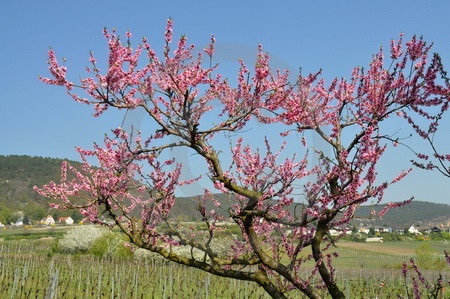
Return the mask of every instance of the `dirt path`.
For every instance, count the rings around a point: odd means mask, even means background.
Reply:
[[[387,246],[382,243],[340,243],[339,242],[338,247],[342,247],[358,249],[390,254],[396,255],[415,254],[415,249],[397,247],[391,246]]]

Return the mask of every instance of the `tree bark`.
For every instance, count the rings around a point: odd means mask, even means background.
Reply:
[[[330,273],[323,262],[322,260],[317,266],[320,274],[323,280],[327,287],[328,291],[332,298],[336,298],[340,299],[345,297],[344,293],[340,290]],[[323,258],[320,246],[324,236],[327,231],[326,225],[326,221],[322,220],[318,222],[317,230],[314,238],[313,238],[311,246],[314,259],[317,262]]]

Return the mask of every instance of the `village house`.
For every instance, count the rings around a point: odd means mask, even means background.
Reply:
[[[357,230],[361,233],[369,234],[370,230],[371,229],[365,228],[360,228]]]
[[[417,234],[421,235],[421,233],[418,229],[413,226],[415,225],[412,225],[408,230],[409,233],[413,234]]]
[[[383,237],[369,237],[368,239],[367,237],[365,241],[368,242],[378,242],[383,243]]]
[[[393,228],[391,227],[379,227],[381,228],[376,228],[375,231],[381,233],[391,233],[393,232]]]
[[[345,230],[345,234],[349,235],[350,234],[352,233],[351,230],[347,230],[343,229],[336,227],[338,228],[332,229],[329,230],[329,235],[332,236],[339,236],[343,234]]]
[[[41,224],[52,225],[56,224],[55,223],[55,222],[54,218],[50,215],[47,216],[40,221]]]
[[[440,233],[443,231],[441,229],[437,227],[434,227],[430,229],[430,232],[433,233]]]
[[[330,229],[328,233],[330,236],[339,236],[340,234],[340,232],[335,229]]]

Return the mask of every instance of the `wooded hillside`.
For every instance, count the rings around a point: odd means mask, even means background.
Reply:
[[[50,182],[60,180],[62,159],[13,155],[5,156],[0,156],[0,222],[8,223],[17,219],[17,212],[21,211],[32,220],[38,220],[50,213],[55,217],[71,216],[77,220],[82,218],[77,211],[65,211],[50,209],[47,199],[37,194],[33,189],[34,185],[41,186]],[[448,222],[450,218],[450,205],[427,202],[413,201],[412,203],[396,209],[392,209],[380,219],[365,222],[370,225],[386,225],[396,227],[404,227],[412,225],[423,225],[443,223]],[[200,216],[197,210],[197,197],[179,197],[172,211],[172,217],[179,220],[185,221],[200,220]],[[368,216],[372,207],[359,208],[357,215]],[[217,197],[221,202],[223,207],[227,207],[227,199],[225,195],[218,193]],[[80,162],[70,161],[72,166],[79,166]],[[383,206],[373,208],[378,211],[382,210]]]

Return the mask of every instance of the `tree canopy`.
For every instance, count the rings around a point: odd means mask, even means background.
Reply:
[[[386,181],[377,176],[377,164],[384,153],[399,142],[398,137],[390,135],[384,125],[387,119],[400,119],[410,123],[421,137],[426,138],[436,133],[439,122],[448,108],[450,84],[438,54],[430,55],[431,46],[415,35],[405,44],[402,38],[392,41],[387,61],[382,50],[375,54],[367,68],[355,67],[348,79],[337,78],[326,84],[320,72],[299,76],[291,83],[288,72],[271,69],[268,56],[259,45],[256,63],[251,71],[241,59],[235,83],[219,73],[220,66],[213,65],[215,36],[202,52],[194,53],[194,46],[188,45],[186,36],[182,36],[174,47],[171,19],[165,31],[165,45],[159,57],[145,37],[136,49],[132,48],[130,31],[123,40],[113,31],[104,30],[109,48],[108,69],[102,73],[92,52],[89,75],[76,84],[67,79],[67,68],[59,64],[53,50],[49,51],[49,68],[53,78],[40,78],[43,82],[64,87],[76,102],[93,105],[96,118],[110,109],[143,109],[150,123],[143,132],[115,128],[111,136],[106,136],[103,145],[95,144],[92,150],[77,149],[84,163],[78,168],[63,162],[61,180],[36,189],[40,194],[55,199],[53,206],[60,208],[77,208],[91,221],[104,224],[100,215],[107,213],[136,246],[158,253],[170,261],[201,269],[217,275],[256,282],[274,298],[285,298],[290,289],[296,288],[312,299],[320,297],[317,289],[326,288],[333,298],[343,298],[344,294],[335,280],[332,259],[336,257],[328,232],[331,228],[340,227],[352,219],[358,206],[367,202],[380,203],[387,188],[407,175],[411,170],[398,170],[398,176]],[[175,159],[167,158],[164,152],[179,147],[187,148],[200,159],[205,167],[204,177],[211,179],[214,189],[206,188],[198,203],[198,210],[207,227],[207,231],[183,227],[169,220],[177,188],[198,181],[199,176],[181,180],[183,165]],[[296,154],[286,153],[287,143],[275,144],[265,136],[260,139],[262,146],[255,148],[245,137],[244,131],[256,124],[264,126],[264,134],[297,135]],[[219,220],[233,220],[240,227],[240,235],[230,242],[225,251],[217,252],[213,244],[219,240]],[[221,203],[212,196],[213,190],[224,193],[232,203],[226,210],[226,216],[215,211],[221,209]],[[327,150],[317,148],[307,142],[306,131],[324,140]],[[372,216],[382,216],[389,209],[409,202],[391,204]],[[302,209],[290,209],[297,199],[302,199],[305,204]],[[183,255],[175,247],[189,247],[191,254]],[[92,158],[98,159],[99,167],[95,168],[88,162]],[[212,202],[216,208],[207,210],[205,202]],[[230,144],[229,148],[220,147],[220,139]],[[449,161],[446,155],[436,157],[444,162]],[[318,158],[315,164],[310,161],[313,154]],[[74,174],[73,180],[67,177],[68,172]],[[320,278],[318,283],[312,283],[314,277]],[[303,254],[307,247],[312,254]],[[145,55],[145,63],[138,62]]]

